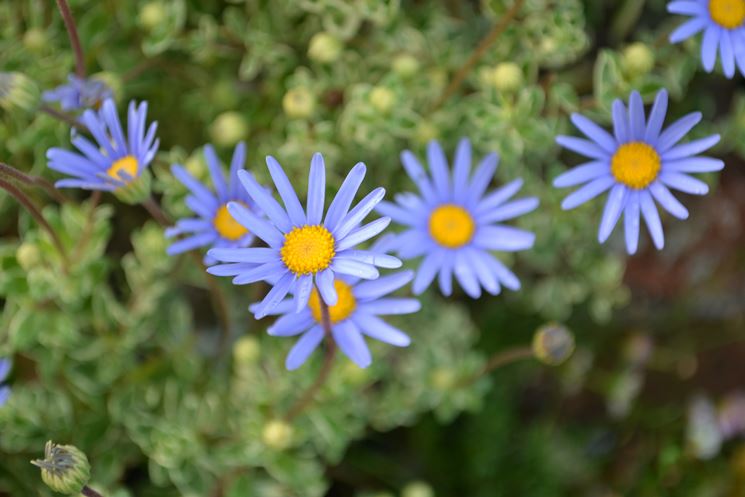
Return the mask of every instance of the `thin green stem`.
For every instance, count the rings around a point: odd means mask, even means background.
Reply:
[[[66,0],[56,0],[59,9],[63,19],[66,29],[68,33],[75,58],[76,73],[80,78],[84,78],[86,74],[84,55],[77,30],[74,18]]]
[[[52,183],[45,179],[40,177],[29,175],[7,164],[0,162],[0,174],[4,174],[7,177],[15,179],[27,185],[32,186],[39,187],[45,190],[49,195],[60,203],[65,203],[68,199],[64,194],[54,187]]]
[[[316,379],[304,393],[289,410],[285,416],[286,421],[291,421],[301,413],[314,399],[317,393],[327,380],[331,371],[336,350],[335,344],[331,334],[331,324],[329,308],[322,298],[319,298],[322,320],[322,324],[324,331],[324,337],[326,344],[326,350],[322,367]]]

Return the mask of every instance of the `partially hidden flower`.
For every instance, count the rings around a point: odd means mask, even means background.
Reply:
[[[717,54],[721,57],[721,62],[724,74],[731,79],[735,73],[735,65],[739,68],[741,74],[745,75],[745,0],[676,0],[668,3],[667,8],[670,13],[683,15],[691,17],[670,34],[670,43],[679,43],[703,31],[703,38],[701,46],[701,58],[704,69],[708,72],[712,72],[716,64]]]
[[[42,99],[46,102],[59,102],[62,110],[69,111],[73,111],[83,109],[98,109],[106,99],[113,98],[113,94],[110,88],[103,82],[99,80],[91,78],[82,78],[70,73],[68,77],[68,83],[59,86],[42,94]]]
[[[664,245],[664,234],[655,201],[671,214],[680,219],[688,218],[688,211],[670,192],[670,188],[694,195],[705,195],[709,186],[688,174],[721,170],[725,166],[721,160],[697,155],[716,144],[720,138],[717,134],[683,144],[678,143],[702,118],[700,111],[688,114],[663,130],[668,101],[667,91],[660,90],[647,120],[641,95],[635,91],[631,93],[628,110],[619,98],[612,105],[613,135],[580,114],[572,114],[571,119],[575,126],[590,139],[562,136],[556,137],[557,144],[591,159],[554,179],[554,186],[560,188],[584,185],[563,200],[562,209],[572,209],[609,190],[598,233],[599,243],[605,243],[623,212],[626,247],[629,254],[635,253],[638,247],[640,216],[644,219],[656,247],[661,250]]]
[[[0,358],[0,406],[4,405],[7,401],[10,395],[11,391],[10,387],[4,384],[10,373],[12,366],[12,362],[8,359]]]
[[[419,301],[412,298],[386,297],[390,293],[396,291],[411,281],[415,275],[410,271],[402,271],[391,275],[387,275],[371,281],[365,281],[345,275],[336,277],[333,283],[337,296],[337,303],[328,307],[331,337],[342,352],[360,367],[365,368],[372,363],[371,353],[365,341],[365,336],[399,347],[409,346],[410,340],[405,333],[382,320],[379,316],[415,313],[420,309]],[[270,313],[282,316],[267,330],[271,336],[300,336],[286,358],[286,366],[289,371],[301,366],[324,339],[325,335],[321,302],[318,291],[313,288],[307,307],[297,312],[292,298],[280,302]]]
[[[143,174],[157,152],[159,141],[155,136],[157,125],[156,121],[147,127],[146,119],[147,111],[147,103],[143,102],[138,105],[133,101],[129,103],[126,134],[122,127],[113,100],[107,99],[98,111],[87,109],[82,116],[82,122],[94,138],[95,143],[79,134],[73,137],[72,143],[78,151],[74,152],[59,148],[52,148],[47,153],[49,168],[74,177],[57,181],[54,185],[59,188],[79,188],[92,190],[115,191],[132,183]]]
[[[228,202],[238,202],[256,214],[256,206],[238,180],[238,172],[243,169],[246,156],[246,148],[244,143],[239,143],[235,148],[230,165],[229,177],[225,178],[218,158],[213,147],[209,145],[205,146],[204,153],[212,181],[212,189],[198,181],[180,165],[172,165],[173,175],[190,190],[190,194],[186,199],[187,206],[194,212],[195,216],[179,220],[174,227],[167,229],[165,233],[168,238],[183,235],[189,235],[173,243],[168,249],[168,254],[172,255],[202,247],[236,248],[250,246],[254,239],[253,234],[234,219],[228,210]],[[216,262],[212,258],[205,256],[205,263],[210,264]]]
[[[353,249],[359,244],[377,235],[390,224],[390,218],[380,218],[360,227],[363,220],[381,200],[386,192],[383,188],[376,188],[350,210],[355,195],[365,175],[366,169],[363,163],[356,164],[347,176],[324,216],[325,178],[325,167],[322,155],[316,153],[311,161],[306,211],[301,204],[289,180],[279,163],[272,157],[267,157],[267,165],[277,190],[284,204],[284,208],[246,171],[238,171],[238,177],[252,199],[268,218],[266,221],[238,202],[228,202],[228,212],[243,226],[266,243],[269,247],[229,248],[216,248],[209,251],[208,256],[225,263],[208,268],[209,273],[220,276],[235,276],[233,284],[247,284],[259,281],[268,281],[273,286],[261,303],[253,308],[257,319],[265,316],[283,300],[288,293],[294,293],[295,311],[299,312],[307,306],[315,283],[326,305],[337,304],[337,293],[334,282],[337,275],[346,275],[367,279],[376,279],[379,275],[376,267],[397,268],[402,264],[397,258],[374,251]]]
[[[400,158],[407,173],[419,189],[420,194],[407,193],[396,195],[396,203],[382,202],[378,207],[378,212],[405,226],[407,230],[397,236],[394,246],[398,256],[406,260],[424,256],[413,283],[413,292],[420,295],[438,276],[439,288],[444,295],[452,294],[452,281],[453,275],[468,295],[475,299],[481,296],[482,287],[493,296],[500,293],[502,285],[515,291],[520,288],[520,282],[513,272],[492,255],[491,251],[519,251],[533,247],[535,235],[529,231],[498,224],[534,210],[539,204],[538,199],[531,197],[509,201],[521,188],[523,180],[517,179],[487,194],[487,189],[498,165],[498,154],[488,154],[471,175],[471,147],[468,139],[462,139],[457,147],[452,173],[440,145],[435,140],[428,143],[427,154],[431,175],[427,174],[413,153],[404,150]]]

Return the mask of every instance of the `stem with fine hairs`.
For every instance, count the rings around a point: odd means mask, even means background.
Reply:
[[[448,86],[433,106],[433,111],[439,109],[449,97],[455,93],[473,67],[489,48],[504,31],[520,10],[525,0],[515,0],[512,6],[499,20],[492,29],[482,40],[466,61],[457,72]]]
[[[329,309],[328,305],[324,302],[319,291],[319,300],[322,319],[322,324],[324,331],[324,339],[326,343],[326,349],[323,364],[317,378],[298,400],[292,406],[285,416],[286,421],[291,421],[298,415],[313,401],[316,394],[325,383],[329,376],[332,366],[336,350],[336,346],[331,334],[331,323]]]
[[[0,175],[4,175],[10,178],[20,181],[26,185],[39,187],[43,189],[53,198],[61,204],[69,200],[62,192],[55,188],[53,184],[47,180],[40,177],[29,175],[7,164],[0,162]]]
[[[76,73],[78,77],[83,78],[86,76],[86,72],[83,52],[73,15],[66,0],[56,0],[59,9],[63,19],[66,29],[68,33],[75,58]]]

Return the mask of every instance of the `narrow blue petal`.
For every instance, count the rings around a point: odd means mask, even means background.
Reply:
[[[329,231],[334,232],[341,221],[345,217],[354,198],[366,174],[366,166],[360,162],[354,166],[345,179],[335,197],[330,205],[325,218],[324,225]]]
[[[414,272],[409,270],[401,271],[391,275],[384,276],[372,281],[368,281],[360,283],[354,287],[353,292],[357,301],[373,300],[393,292],[401,288],[408,283],[414,278]]]
[[[523,184],[523,179],[518,178],[486,195],[477,205],[475,211],[476,215],[485,213],[500,205],[509,199],[520,190]]]
[[[401,267],[402,263],[399,259],[393,256],[370,250],[346,250],[337,253],[335,260],[345,260],[349,259],[388,269],[396,269]]]
[[[451,192],[449,178],[449,171],[446,157],[441,147],[437,141],[431,140],[427,147],[427,156],[428,162],[432,175],[434,186],[441,200],[450,200]]]
[[[402,152],[400,158],[405,170],[408,175],[417,186],[424,199],[429,203],[434,203],[437,199],[429,177],[413,153],[407,150]]]
[[[720,139],[720,135],[716,134],[708,137],[692,141],[691,142],[676,146],[662,154],[661,157],[664,161],[670,161],[689,157],[700,153],[710,148],[718,143]]]
[[[173,165],[171,168],[172,173],[183,185],[187,187],[194,196],[202,202],[211,207],[217,208],[218,202],[213,193],[195,178],[185,169],[178,165]]]
[[[705,17],[697,17],[687,21],[674,30],[669,37],[669,41],[674,44],[679,43],[695,35],[706,28],[709,23]]]
[[[336,273],[353,276],[364,279],[374,279],[378,278],[379,274],[378,270],[373,265],[351,259],[345,259],[336,257],[330,267]]]
[[[659,177],[659,179],[662,183],[671,188],[694,195],[704,195],[708,193],[709,189],[708,185],[702,181],[682,173],[670,172],[663,172]]]
[[[640,202],[641,212],[644,218],[650,234],[653,240],[655,247],[660,251],[664,246],[664,234],[658,211],[653,199],[649,191],[644,190],[640,192]]]
[[[629,125],[627,117],[626,107],[620,99],[615,99],[612,105],[612,115],[614,134],[618,143],[623,144],[629,142],[631,139],[629,129]]]
[[[553,183],[554,187],[561,188],[570,187],[585,183],[592,180],[605,176],[610,176],[610,164],[606,161],[594,161],[585,163],[563,173],[556,178]]]
[[[395,328],[376,316],[370,314],[356,313],[352,319],[355,325],[366,335],[372,338],[397,347],[407,347],[411,342],[409,336],[397,328]]]
[[[571,116],[572,123],[584,134],[591,140],[595,142],[608,153],[613,154],[617,148],[618,144],[613,136],[605,130],[589,119],[578,113],[573,113]]]
[[[688,158],[670,161],[664,161],[662,166],[663,171],[667,171],[683,173],[699,173],[721,171],[724,167],[724,163],[722,160],[708,157],[690,157]]]
[[[464,251],[459,251],[455,253],[454,274],[460,285],[466,293],[472,298],[476,299],[481,296],[481,287],[479,284],[475,274]]]
[[[460,203],[465,201],[468,206],[475,206],[482,198],[489,184],[493,178],[499,162],[499,156],[495,153],[490,153],[485,156],[480,163],[474,173],[467,191],[467,195],[466,199],[457,199]]]
[[[440,290],[444,296],[450,296],[452,293],[452,275],[454,267],[454,257],[445,257],[440,267],[438,275],[438,283]]]
[[[206,233],[202,233],[179,240],[168,247],[167,250],[168,255],[174,255],[209,245],[217,239],[218,235],[214,232],[208,232]]]
[[[609,237],[616,225],[625,206],[628,190],[623,184],[617,184],[610,191],[603,213],[598,233],[598,241],[603,244]]]
[[[500,261],[488,253],[483,253],[484,259],[489,265],[496,276],[503,286],[511,290],[516,291],[520,289],[521,285],[519,280],[515,274],[511,271]]]
[[[267,333],[272,336],[294,336],[308,330],[315,322],[310,311],[306,309],[305,312],[289,313],[281,317],[272,325],[267,328]]]
[[[706,72],[712,72],[714,68],[716,61],[717,50],[721,35],[722,30],[716,25],[712,24],[705,30],[701,47],[701,55],[704,68]]]
[[[244,285],[266,280],[273,276],[280,274],[287,273],[287,269],[281,261],[271,261],[257,266],[247,271],[238,274],[232,281],[234,285]],[[211,268],[207,268],[209,273]]]
[[[342,239],[360,224],[369,213],[378,205],[385,195],[385,188],[378,187],[361,200],[345,217],[341,222],[333,234],[336,239]]]
[[[299,312],[308,305],[309,298],[313,287],[313,275],[308,274],[298,277],[298,280],[296,284],[295,295],[295,308],[296,312]]]
[[[372,358],[368,347],[358,329],[350,320],[346,320],[335,325],[332,329],[332,334],[336,343],[342,352],[361,368],[366,368],[371,364]]]
[[[624,211],[624,223],[626,244],[627,252],[632,255],[636,253],[638,247],[639,229],[640,220],[639,217],[640,212],[638,191],[631,191]]]
[[[421,307],[419,300],[412,298],[386,298],[360,304],[361,309],[370,314],[379,315],[401,315],[414,313],[419,311]]]
[[[307,216],[308,224],[313,225],[320,225],[322,221],[325,197],[325,166],[323,156],[319,153],[315,153],[312,158],[310,167],[308,191],[307,206]]]
[[[389,225],[391,220],[387,217],[383,217],[365,225],[357,228],[352,231],[343,239],[337,241],[336,248],[338,252],[351,248],[375,236],[384,230]]]
[[[229,202],[227,208],[232,217],[251,232],[263,240],[272,247],[278,247],[282,245],[284,241],[283,235],[272,225],[254,215],[250,210],[239,203],[235,202]]]
[[[258,205],[272,222],[283,234],[293,229],[287,214],[277,201],[260,185],[256,181],[253,176],[248,172],[243,170],[238,172],[238,176],[241,183],[249,194],[254,202]]]
[[[693,16],[705,15],[707,12],[706,8],[699,1],[691,0],[676,0],[671,2],[666,6],[669,13]]]
[[[656,145],[665,120],[668,102],[668,94],[667,90],[663,89],[657,93],[654,104],[650,113],[649,119],[644,137],[644,141],[653,145]]]
[[[512,219],[530,212],[536,209],[539,204],[539,200],[534,197],[528,197],[522,199],[516,200],[503,205],[482,216],[478,216],[479,223],[494,223]]]
[[[0,359],[0,382],[5,381],[9,375],[10,371],[12,367],[12,362],[7,359]]]
[[[91,190],[112,191],[116,189],[115,185],[108,184],[101,182],[76,180],[70,179],[55,181],[55,188],[78,188],[87,190]]]
[[[609,175],[595,179],[566,197],[562,203],[562,209],[569,210],[574,208],[588,201],[609,189],[615,182],[615,179]]]
[[[687,219],[689,215],[687,210],[660,181],[655,181],[649,188],[650,192],[659,204],[672,215],[680,219]]]
[[[286,368],[291,371],[300,367],[315,350],[324,338],[324,330],[319,326],[315,326],[301,336],[288,354],[285,364]]]
[[[720,50],[720,54],[723,71],[726,77],[730,79],[735,75],[735,62],[733,41],[728,30],[722,30],[721,38],[719,46]]]
[[[471,165],[471,146],[470,141],[466,138],[462,138],[459,142],[456,150],[452,175],[453,187],[453,198],[458,199],[465,195],[467,191]]]
[[[210,250],[208,254],[215,259],[226,262],[264,263],[280,259],[280,255],[278,251],[274,249],[262,247],[249,247],[245,248],[215,248]]]
[[[306,216],[301,204],[287,176],[278,162],[272,156],[267,156],[266,161],[271,176],[279,194],[282,199],[291,223],[296,226],[300,226],[306,224]]]
[[[629,100],[629,115],[630,135],[632,140],[637,141],[643,139],[646,129],[644,109],[643,101],[639,92],[637,91],[632,91]]]
[[[660,134],[655,148],[662,154],[671,148],[676,144],[696,125],[700,122],[703,116],[701,112],[693,112],[681,118],[669,126],[665,131]]]
[[[488,250],[507,251],[518,251],[528,249],[532,247],[535,241],[535,234],[531,232],[517,228],[508,226],[481,226],[475,236],[472,243],[477,247]]]
[[[228,189],[220,163],[214,148],[209,144],[205,146],[203,151],[211,178],[219,198],[227,198],[229,194]]]
[[[421,256],[429,250],[434,244],[434,243],[427,231],[411,230],[398,235],[397,238],[396,245],[398,246],[397,253],[402,259],[406,260]]]
[[[471,267],[473,273],[476,277],[480,284],[486,291],[492,295],[496,295],[499,294],[501,289],[496,276],[490,269],[489,265],[484,259],[484,252],[473,248],[468,247],[464,249],[466,261]]]
[[[230,165],[229,176],[229,183],[230,197],[236,197],[240,195],[241,191],[240,185],[237,174],[244,166],[246,157],[246,144],[241,141],[236,146],[233,153]]]
[[[229,263],[227,264],[220,264],[212,265],[206,269],[207,272],[215,276],[235,276],[253,269],[258,265],[251,263]]]
[[[561,135],[556,137],[556,142],[563,147],[576,153],[591,158],[601,160],[606,160],[610,157],[610,153],[606,151],[594,142],[585,139]]]
[[[443,261],[448,253],[448,251],[441,249],[429,253],[424,259],[418,270],[412,286],[412,290],[415,295],[418,295],[428,288],[441,266]]]
[[[316,274],[315,279],[316,285],[323,300],[327,305],[331,306],[337,304],[338,296],[334,284],[334,271],[328,268]]]
[[[295,281],[295,277],[289,270],[285,275],[281,277],[261,302],[256,308],[255,315],[256,319],[260,319],[267,315],[270,311],[280,303],[288,293]]]
[[[410,226],[417,226],[422,224],[422,220],[418,218],[415,214],[396,205],[390,202],[382,201],[375,207],[378,213],[391,218],[397,223]]]

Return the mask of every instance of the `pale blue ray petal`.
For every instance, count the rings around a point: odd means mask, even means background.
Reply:
[[[369,314],[364,314],[361,312],[353,316],[352,320],[358,327],[360,331],[371,338],[399,347],[405,347],[411,344],[411,340],[407,334],[397,328],[392,326],[376,316]]]
[[[632,255],[636,253],[638,247],[639,229],[640,220],[639,217],[640,212],[638,191],[630,191],[629,196],[624,211],[624,220],[625,236],[627,252]]]
[[[704,16],[690,19],[682,24],[671,33],[669,37],[669,41],[674,44],[679,43],[695,35],[706,28],[708,25],[708,21]]]
[[[613,136],[591,120],[578,113],[573,113],[570,118],[573,124],[584,134],[590,139],[594,141],[603,149],[608,153],[613,154],[617,148],[618,144]]]
[[[614,134],[618,143],[623,144],[631,140],[629,129],[629,121],[628,123],[626,108],[624,104],[620,99],[615,99],[612,105],[612,115]]]
[[[303,312],[289,313],[282,316],[272,325],[267,328],[267,333],[272,336],[295,336],[310,328],[315,322],[310,311],[307,309]]]
[[[681,118],[669,126],[665,131],[660,134],[656,144],[656,148],[659,153],[664,153],[680,141],[694,126],[700,122],[703,116],[701,112],[693,112]]]
[[[354,260],[387,269],[396,269],[402,266],[402,262],[397,257],[372,250],[346,250],[337,253],[335,260]]]
[[[271,156],[266,156],[266,163],[273,181],[282,200],[285,206],[286,211],[291,223],[295,226],[303,226],[306,222],[306,216],[302,206],[287,176],[280,165],[275,158]]]
[[[485,252],[468,247],[463,250],[467,255],[466,261],[471,267],[473,273],[476,277],[482,287],[489,293],[493,295],[496,295],[500,293],[500,286],[496,276],[490,269],[489,265],[484,259]]]
[[[325,217],[324,225],[329,231],[334,232],[339,224],[346,215],[353,200],[366,174],[366,166],[360,162],[354,166],[345,179],[335,197],[331,203]]]
[[[701,55],[704,68],[706,72],[712,72],[715,66],[718,45],[720,40],[722,29],[715,25],[710,24],[705,30],[701,47]]]
[[[640,192],[639,196],[641,211],[644,218],[650,234],[653,240],[655,247],[660,251],[664,246],[664,234],[661,222],[657,208],[651,195],[646,189]]]
[[[708,157],[691,157],[687,158],[670,161],[663,161],[662,167],[663,171],[677,172],[682,173],[699,173],[721,171],[724,167],[724,163],[722,160]]]
[[[392,203],[385,201],[381,201],[376,207],[376,211],[380,214],[389,217],[397,223],[410,226],[417,226],[422,224],[422,220],[412,212],[404,209]]]
[[[330,267],[335,273],[353,276],[364,279],[375,279],[379,277],[379,272],[375,266],[366,263],[351,259],[345,259],[337,257],[333,261]]]
[[[656,145],[658,138],[663,126],[666,115],[668,100],[668,94],[667,90],[663,89],[657,93],[654,104],[650,112],[649,118],[643,141],[653,145]]]
[[[214,149],[211,145],[207,144],[204,148],[204,153],[209,171],[214,185],[219,198],[227,198],[229,194],[228,188],[225,179],[220,163],[220,161]]]
[[[237,202],[229,202],[227,206],[229,212],[234,219],[255,235],[260,238],[272,247],[278,247],[282,245],[284,241],[284,237],[274,226],[254,215],[249,209]]]
[[[325,165],[323,157],[320,153],[315,153],[312,158],[310,167],[307,204],[307,212],[308,224],[313,225],[318,225],[322,222],[325,197]]]
[[[454,257],[445,257],[440,267],[438,275],[438,281],[439,287],[443,295],[448,296],[452,295],[452,277],[454,265]]]
[[[411,151],[406,150],[402,152],[400,158],[406,172],[412,180],[417,186],[426,202],[429,203],[435,202],[437,198],[431,183],[429,177],[415,156]]]
[[[625,205],[628,193],[628,189],[623,184],[617,184],[611,189],[604,209],[598,233],[598,241],[603,244],[609,237],[616,225]]]
[[[385,189],[380,186],[371,192],[360,201],[345,217],[333,233],[335,239],[342,239],[361,223],[364,219],[383,198],[385,195]]]
[[[629,99],[629,115],[630,135],[632,140],[637,141],[643,139],[646,129],[644,109],[644,105],[640,93],[636,90],[631,92]]]
[[[512,219],[530,212],[536,209],[539,204],[539,200],[535,197],[526,197],[505,204],[483,215],[477,217],[479,223],[485,224],[499,222]]]
[[[290,351],[285,362],[286,369],[291,371],[296,369],[306,362],[308,358],[318,346],[324,338],[324,330],[319,326],[315,326],[301,336]]]
[[[475,213],[478,215],[487,212],[500,205],[506,201],[519,191],[523,184],[523,180],[519,178],[504,185],[485,196],[476,206]]]
[[[282,276],[268,293],[259,305],[256,307],[255,314],[256,319],[260,319],[265,316],[285,298],[295,281],[295,276],[289,271]]]
[[[269,262],[275,260],[280,260],[280,254],[278,250],[264,247],[248,247],[246,248],[217,248],[211,249],[208,253],[211,257],[224,262],[239,262],[252,263],[256,264]]]
[[[708,193],[709,189],[708,185],[702,181],[682,173],[672,172],[663,172],[659,177],[660,181],[670,188],[694,195],[704,195]]]
[[[611,154],[592,141],[586,139],[569,136],[560,135],[556,137],[556,142],[563,147],[576,153],[591,158],[601,160],[607,160]]]
[[[553,182],[553,186],[559,188],[563,188],[575,186],[601,177],[610,175],[610,164],[606,161],[592,161],[578,166],[559,175]]]
[[[478,204],[492,179],[499,163],[499,156],[495,153],[490,153],[484,157],[478,166],[473,175],[467,191],[467,199],[456,199],[460,202],[464,202],[469,206],[474,206]]]
[[[400,315],[413,313],[419,311],[421,307],[419,300],[412,298],[386,298],[360,304],[363,306],[365,312],[376,315]]]
[[[574,208],[592,199],[606,191],[615,183],[615,179],[610,175],[606,176],[603,176],[591,181],[565,198],[562,203],[562,209],[569,210]]]
[[[719,43],[720,54],[723,71],[726,77],[730,79],[735,75],[735,62],[733,41],[728,30],[722,30],[720,44]]]
[[[289,232],[293,227],[286,212],[267,190],[260,185],[248,171],[242,170],[237,173],[240,181],[253,200],[279,230],[283,233]],[[235,203],[231,203],[232,205],[236,205]]]
[[[383,217],[364,225],[354,229],[342,240],[337,241],[336,248],[337,252],[339,252],[353,247],[377,235],[385,229],[390,223],[391,219],[387,217]]]
[[[662,161],[670,161],[684,158],[696,155],[710,148],[718,143],[720,139],[720,135],[716,134],[711,136],[673,147],[673,148],[661,154]]]
[[[483,249],[502,251],[518,251],[528,249],[532,247],[535,241],[535,234],[531,232],[518,228],[507,226],[481,226],[472,241],[473,245]]]
[[[313,286],[313,275],[307,274],[298,277],[295,290],[295,311],[299,312],[308,305],[308,303]]]
[[[258,265],[251,269],[237,275],[232,281],[234,285],[242,285],[254,283],[260,281],[265,280],[272,276],[285,273],[290,274],[285,267],[283,262],[279,261],[274,261]]]
[[[649,190],[657,202],[672,215],[680,219],[687,219],[689,215],[687,210],[660,181],[656,181],[650,185]]]
[[[449,252],[443,249],[439,249],[431,252],[424,258],[417,271],[416,276],[412,285],[412,290],[415,295],[418,295],[428,288],[441,266],[446,256]]]
[[[350,319],[336,324],[332,329],[332,334],[336,343],[342,352],[361,368],[366,368],[372,363],[372,357],[364,339],[356,325]]]
[[[467,257],[465,251],[458,251],[455,255],[454,270],[454,274],[460,285],[469,296],[475,299],[481,297],[481,288],[476,277]]]
[[[414,279],[414,271],[406,270],[389,275],[381,277],[376,280],[363,282],[356,285],[352,290],[357,301],[373,300],[393,292],[399,289]]]
[[[449,171],[446,157],[441,147],[437,141],[433,140],[428,143],[427,150],[427,158],[430,169],[432,173],[432,177],[435,189],[437,192],[440,200],[450,200],[451,194],[449,175]]]
[[[316,285],[323,300],[327,305],[331,306],[336,304],[338,300],[338,296],[334,284],[334,273],[332,269],[328,268],[316,274],[315,279]]]
[[[456,150],[452,175],[453,187],[453,198],[458,199],[465,195],[467,191],[471,165],[471,146],[470,141],[466,138],[462,138],[459,142]]]

